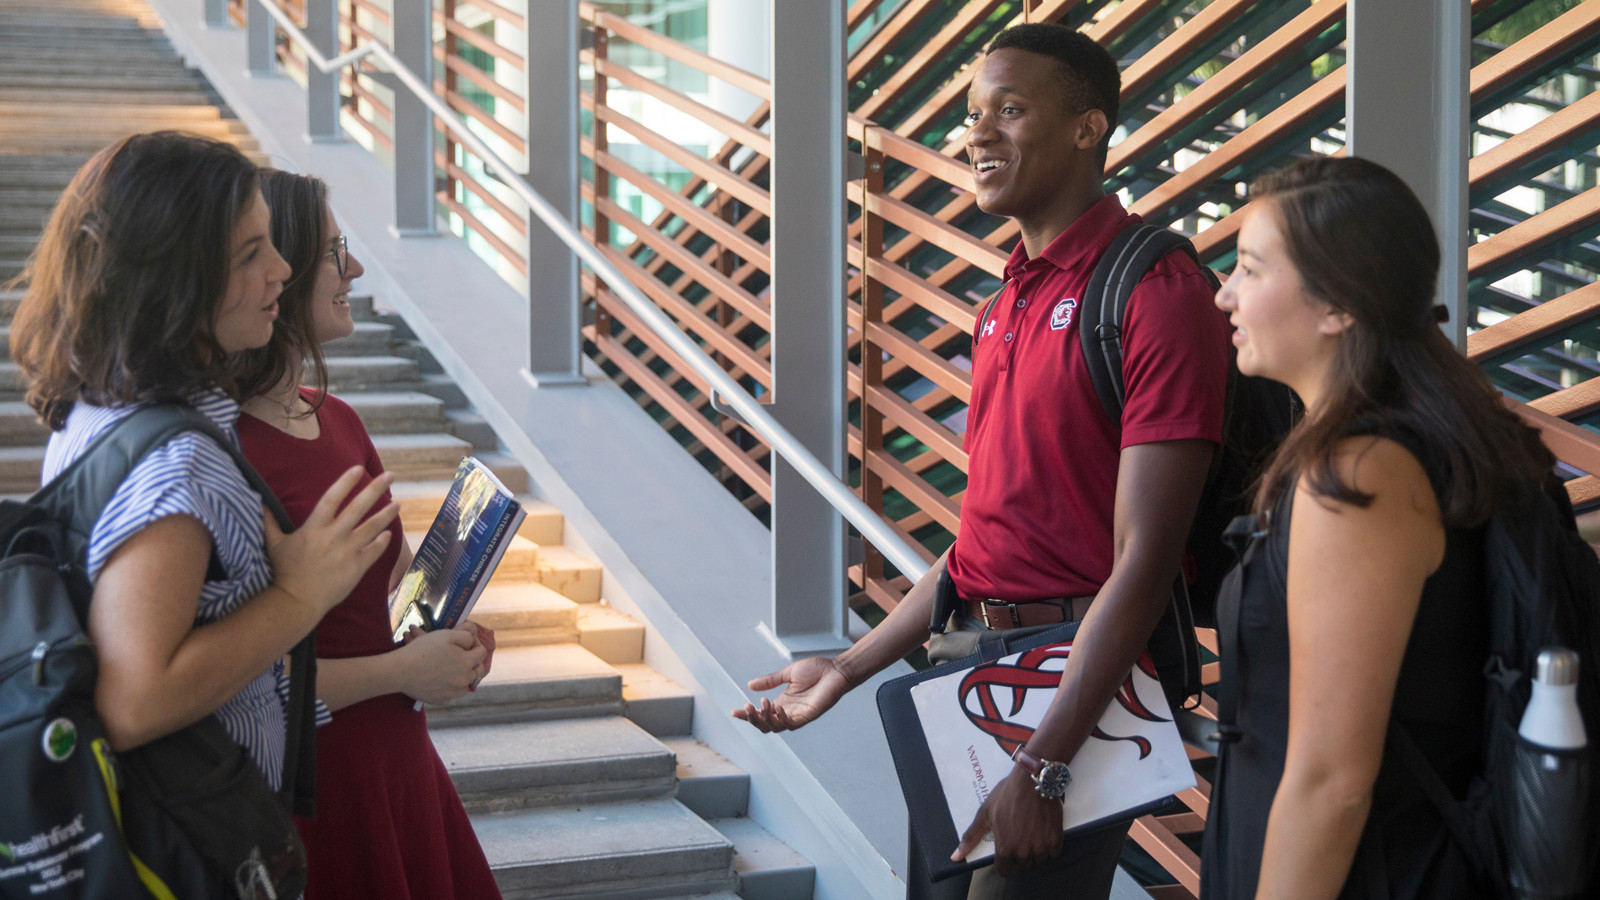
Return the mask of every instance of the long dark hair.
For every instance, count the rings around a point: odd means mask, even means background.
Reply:
[[[1341,477],[1334,461],[1336,447],[1344,438],[1372,434],[1406,434],[1423,449],[1423,462],[1437,490],[1444,524],[1467,527],[1484,522],[1513,485],[1547,479],[1555,461],[1535,432],[1506,408],[1481,370],[1458,353],[1439,329],[1433,298],[1441,253],[1434,229],[1418,198],[1398,176],[1374,162],[1357,158],[1316,158],[1299,161],[1254,183],[1250,195],[1275,211],[1288,255],[1310,295],[1347,314],[1354,323],[1342,333],[1323,391],[1323,408],[1291,432],[1263,476],[1256,509],[1266,511],[1303,474],[1315,495],[1364,508],[1373,499]]]
[[[326,232],[328,186],[320,178],[264,168],[260,177],[262,194],[271,214],[271,241],[292,270],[278,299],[279,310],[270,341],[262,347],[235,354],[230,361],[238,394],[245,400],[276,387],[296,366],[309,365],[305,380],[323,393],[327,384],[326,362],[315,333],[310,300],[324,256],[329,252],[332,236]]]
[[[128,136],[95,154],[77,173],[60,198],[18,283],[26,286],[10,335],[12,354],[28,381],[26,400],[52,430],[61,430],[74,403],[81,399],[97,405],[182,400],[207,387],[232,388],[213,322],[229,281],[232,233],[257,192],[257,167],[233,145],[193,135],[167,131]]]

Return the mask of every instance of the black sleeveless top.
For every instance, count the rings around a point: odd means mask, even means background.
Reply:
[[[1255,897],[1270,809],[1284,770],[1289,712],[1289,646],[1286,599],[1289,523],[1295,494],[1292,487],[1271,513],[1252,562],[1241,571],[1242,589],[1237,602],[1224,590],[1218,606],[1238,602],[1237,674],[1239,683],[1237,720],[1243,737],[1222,747],[1213,783],[1203,849],[1202,897],[1208,900],[1248,900]],[[1426,581],[1397,682],[1392,716],[1407,730],[1457,798],[1463,796],[1478,769],[1485,688],[1482,668],[1488,653],[1487,601],[1483,590],[1482,529],[1447,529],[1444,562]],[[1397,760],[1386,753],[1374,788],[1371,811],[1340,900],[1461,900],[1491,895],[1477,884],[1466,856],[1450,836],[1440,815]],[[1434,476],[1421,441],[1398,438]]]

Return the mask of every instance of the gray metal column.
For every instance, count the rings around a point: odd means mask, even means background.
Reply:
[[[772,345],[774,416],[838,476],[844,475],[845,428],[844,346],[845,330],[845,0],[820,0],[808,3],[771,0],[773,162],[771,167]],[[769,626],[778,643],[794,656],[830,653],[848,645],[845,630],[844,524],[841,516],[788,465],[775,455],[772,470],[773,611]]]
[[[230,22],[228,14],[227,0],[204,0],[204,22],[207,28],[213,28],[222,29],[230,27]]]
[[[575,226],[579,207],[578,27],[577,0],[527,0],[526,46],[520,49],[526,65],[528,183]],[[527,241],[529,317],[528,376],[539,386],[586,384],[580,373],[579,308],[579,274],[577,257],[540,221],[530,216]]]
[[[429,109],[405,88],[396,84],[394,103],[394,167],[396,194],[396,234],[403,237],[436,235],[435,195],[434,124]],[[425,84],[433,84],[432,21],[432,0],[393,0],[393,53]]]
[[[333,143],[341,140],[339,117],[339,72],[324,73],[312,65],[307,67],[307,96],[308,116],[307,139],[314,143]],[[319,52],[329,59],[338,55],[338,22],[339,16],[337,0],[305,0],[306,18],[305,33]]]
[[[1450,310],[1450,320],[1444,331],[1458,347],[1464,348],[1467,334],[1467,284],[1468,200],[1470,28],[1469,0],[1421,0],[1403,3],[1392,0],[1349,0],[1348,9],[1347,54],[1348,58],[1347,119],[1349,153],[1386,165],[1407,181],[1432,216],[1440,238],[1442,256],[1437,299]]]
[[[255,0],[246,0],[247,52],[247,68],[252,76],[260,77],[273,76],[276,71],[275,49],[276,31],[275,23],[269,13]]]

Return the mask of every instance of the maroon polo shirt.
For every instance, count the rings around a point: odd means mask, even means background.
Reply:
[[[986,318],[976,324],[971,397],[964,444],[971,460],[958,537],[947,563],[957,590],[967,598],[997,598],[1014,602],[1096,593],[1112,572],[1115,488],[1121,448],[1148,442],[1201,439],[1220,444],[1230,336],[1226,317],[1214,306],[1212,289],[1192,260],[1182,253],[1170,253],[1135,287],[1123,328],[1125,409],[1120,425],[1107,416],[1096,395],[1082,354],[1076,307],[1094,267],[1112,239],[1126,225],[1138,220],[1112,194],[1097,202],[1033,260],[1019,240],[1005,268],[1005,284]]]

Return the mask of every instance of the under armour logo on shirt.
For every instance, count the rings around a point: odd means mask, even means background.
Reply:
[[[983,328],[981,333],[981,337],[987,337],[992,334],[996,326],[996,320],[990,319]]]
[[[1077,304],[1076,298],[1067,298],[1060,301],[1053,309],[1050,320],[1050,330],[1061,330],[1066,328],[1071,324]]]

